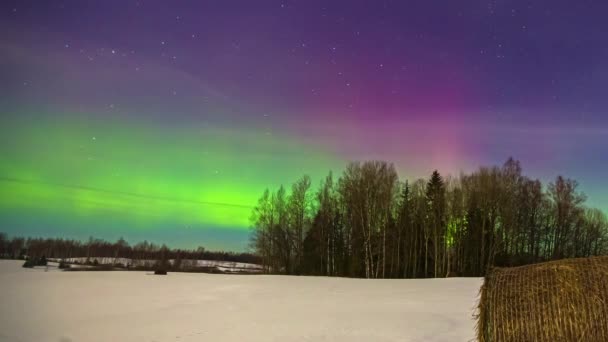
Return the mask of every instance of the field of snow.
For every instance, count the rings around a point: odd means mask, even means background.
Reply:
[[[23,262],[1,260],[0,268],[0,341],[30,342],[133,341],[159,342],[174,341],[466,341],[474,338],[474,321],[472,316],[482,278],[461,278],[414,280],[374,280],[338,278],[186,273],[170,273],[166,276],[156,276],[143,272],[61,272],[54,267],[27,269],[21,267]]]

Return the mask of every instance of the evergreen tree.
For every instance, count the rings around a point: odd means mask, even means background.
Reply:
[[[433,264],[433,277],[437,277],[441,275],[445,274],[445,263],[443,259],[445,255],[446,248],[445,237],[446,230],[445,217],[445,188],[443,180],[438,171],[435,169],[427,185],[426,192],[426,196],[428,208],[428,224],[431,234],[433,253],[432,266]]]

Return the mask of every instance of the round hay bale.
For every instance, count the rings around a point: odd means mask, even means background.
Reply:
[[[608,256],[587,258],[567,259],[513,268],[496,268],[489,272],[480,291],[480,297],[477,321],[477,339],[482,342],[491,341],[545,341],[549,342],[568,341],[608,341]]]

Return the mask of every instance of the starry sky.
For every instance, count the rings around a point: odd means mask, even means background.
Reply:
[[[0,5],[0,228],[11,235],[59,236],[84,239],[91,235],[112,240],[122,236],[133,242],[146,239],[183,248],[202,244],[209,249],[246,250],[251,208],[265,188],[289,183],[307,173],[317,185],[330,169],[339,173],[348,161],[378,159],[394,162],[403,180],[426,176],[436,169],[455,176],[483,165],[500,165],[511,155],[522,162],[526,175],[548,182],[559,174],[578,179],[590,205],[608,211],[608,20],[608,2],[600,0],[390,1],[373,0],[197,1],[20,1],[4,0]]]

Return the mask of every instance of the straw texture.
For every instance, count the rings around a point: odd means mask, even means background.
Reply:
[[[552,342],[567,341],[604,342],[608,341],[608,256],[587,258],[569,259],[511,268],[496,268],[489,272],[481,289],[477,322],[477,334],[479,342],[499,341],[503,342],[514,341],[543,341]]]

